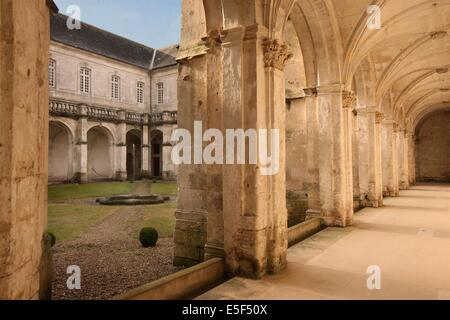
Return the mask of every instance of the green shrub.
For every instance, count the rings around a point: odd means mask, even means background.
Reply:
[[[144,248],[153,247],[155,246],[158,240],[158,233],[156,229],[152,228],[143,228],[140,232],[139,239],[141,243]]]
[[[51,246],[52,248],[56,243],[56,236],[52,233],[50,232],[46,232],[45,237],[46,237],[46,241],[48,241],[48,242]]]

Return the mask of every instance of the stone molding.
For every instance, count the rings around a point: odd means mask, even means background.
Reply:
[[[305,97],[317,97],[318,93],[317,88],[313,87],[311,88],[304,88],[303,90],[305,94]]]
[[[177,111],[165,111],[163,112],[150,114],[146,113],[140,113],[104,107],[92,106],[71,102],[54,100],[50,100],[49,105],[49,113],[52,115],[77,119],[82,118],[87,118],[96,121],[103,121],[113,123],[122,123],[144,125],[152,125],[177,124]]]
[[[263,40],[264,60],[264,64],[266,68],[275,68],[279,70],[283,71],[288,60],[293,57],[293,55],[288,46],[280,43],[277,39],[269,39],[267,38]]]

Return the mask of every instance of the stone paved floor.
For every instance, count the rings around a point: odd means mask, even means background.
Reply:
[[[238,278],[233,279],[199,297],[206,300],[217,299],[261,300],[284,299],[291,300],[334,299],[450,299],[450,185],[419,185],[401,193],[401,197],[385,199],[385,207],[377,209],[367,208],[356,214],[355,226],[345,229],[329,228],[288,250],[288,269],[280,275],[266,277],[257,281]],[[367,290],[367,268],[371,265],[378,265],[381,269],[381,290]]]

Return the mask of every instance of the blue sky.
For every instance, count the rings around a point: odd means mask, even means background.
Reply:
[[[61,13],[67,14],[67,8],[71,5],[76,5],[80,7],[82,21],[96,26],[100,28],[114,33],[154,48],[159,48],[180,42],[179,41],[181,10],[181,0],[54,0],[58,6]]]

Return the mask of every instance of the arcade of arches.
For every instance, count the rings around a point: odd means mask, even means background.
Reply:
[[[349,227],[353,223],[355,209],[359,207],[382,207],[384,197],[394,197],[418,181],[450,182],[448,157],[450,96],[449,49],[450,2],[446,0],[357,0],[183,0],[181,40],[179,53],[178,126],[193,131],[194,121],[202,121],[204,129],[280,129],[280,172],[273,176],[262,176],[257,165],[181,165],[178,170],[179,192],[175,238],[174,263],[188,265],[214,257],[223,257],[229,273],[252,278],[281,272],[286,268],[288,216],[286,193],[306,203],[305,219],[321,219],[324,226]],[[1,58],[8,62],[1,65],[1,92],[2,104],[0,120],[1,202],[6,212],[0,220],[0,298],[37,298],[43,272],[40,241],[46,224],[45,197],[48,129],[46,72],[48,28],[46,1],[4,0],[1,4]],[[100,127],[86,133],[88,143],[98,144],[105,153],[114,152],[111,136]],[[56,125],[50,131],[55,154],[78,151],[61,148],[61,142],[74,140],[66,128]],[[382,22],[381,29],[369,29],[367,8],[372,4],[379,5]],[[86,174],[108,176],[114,173],[114,167],[98,169],[96,159],[88,157]],[[58,167],[54,174],[64,176],[73,170],[70,162],[60,166],[49,160],[49,165]],[[31,29],[19,22],[25,17],[38,27]],[[9,81],[8,75],[17,75],[17,81]]]

